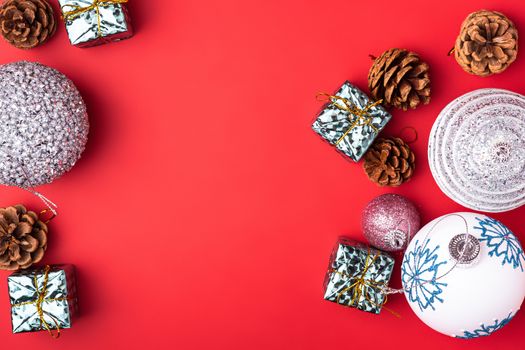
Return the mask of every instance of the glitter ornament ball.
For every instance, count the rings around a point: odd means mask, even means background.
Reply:
[[[474,338],[489,335],[507,325],[518,311],[525,297],[525,256],[517,237],[502,223],[485,215],[473,213],[455,213],[440,217],[427,224],[416,234],[406,250],[401,267],[402,282],[406,297],[412,309],[421,320],[436,331],[457,338]]]
[[[444,108],[436,120],[430,134],[428,154],[431,172],[440,189],[453,200],[470,209],[486,212],[501,212],[518,208],[525,203],[525,130],[525,96],[501,89],[479,89],[457,98]]]
[[[365,236],[372,246],[385,251],[398,251],[404,249],[407,245],[410,239],[420,228],[420,215],[413,203],[404,197],[396,194],[385,194],[375,198],[365,207],[362,217],[362,228]]]
[[[0,66],[0,183],[13,186],[28,187],[49,183],[70,170],[79,158],[85,147],[87,141],[89,126],[85,104],[78,90],[68,78],[56,70],[38,63],[21,61]]]

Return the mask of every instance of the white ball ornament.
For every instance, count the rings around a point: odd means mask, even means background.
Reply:
[[[436,331],[457,338],[473,338],[489,335],[505,326],[518,311],[525,297],[525,255],[517,237],[502,223],[485,215],[474,213],[454,213],[437,218],[425,226],[414,236],[405,253],[401,268],[403,288],[407,299],[412,309],[421,320]]]

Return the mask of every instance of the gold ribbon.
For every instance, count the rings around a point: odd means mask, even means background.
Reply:
[[[365,278],[369,269],[381,254],[377,251],[371,259],[371,253],[369,248],[367,254],[364,269],[358,277],[349,275],[345,273],[334,270],[331,271],[333,272],[356,280],[354,282],[339,292],[335,301],[339,303],[340,298],[350,291],[352,291],[352,296],[347,306],[356,306],[361,298],[362,297],[376,307],[383,308],[397,317],[401,317],[395,312],[383,306],[386,304],[388,297],[386,293],[383,300],[380,305],[370,298],[363,289],[370,287],[375,289],[385,287],[387,283],[379,283]]]
[[[317,97],[319,101],[330,102],[336,107],[348,113],[349,113],[349,120],[352,121],[352,115],[357,117],[341,137],[336,141],[336,147],[355,127],[368,125],[370,127],[377,133],[379,131],[373,124],[373,116],[370,115],[370,109],[379,105],[384,101],[380,100],[374,102],[370,102],[362,109],[357,106],[347,99],[342,97],[325,93],[319,93]],[[343,106],[337,103],[335,102],[340,101],[343,103]],[[320,99],[321,96],[325,99]]]
[[[101,25],[100,6],[105,7],[118,4],[123,4],[128,2],[128,0],[93,0],[93,3],[91,5],[83,7],[78,5],[74,5],[68,4],[62,6],[63,18],[67,21],[72,20],[80,16],[81,14],[95,10],[97,18],[97,28],[98,38],[102,37]],[[73,10],[67,11],[63,10],[67,7],[71,8]]]
[[[42,288],[38,287],[37,275],[39,274],[35,273],[34,278],[34,283],[36,290],[38,296],[36,300],[32,301],[24,302],[12,305],[12,307],[18,307],[26,305],[30,305],[34,304],[36,307],[39,318],[40,318],[41,326],[45,328],[49,332],[52,337],[56,339],[60,337],[60,327],[56,318],[52,315],[44,311],[42,306],[44,301],[63,301],[69,299],[65,297],[57,298],[46,298],[45,296],[47,292],[48,277],[50,270],[50,266],[46,264],[44,271],[44,279],[43,283]],[[44,312],[51,318],[55,325],[56,332],[53,332],[50,326],[46,321],[44,317]]]

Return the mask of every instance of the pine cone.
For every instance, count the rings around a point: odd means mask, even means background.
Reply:
[[[45,223],[39,220],[37,214],[31,211],[27,211],[25,207],[21,205],[17,205],[13,207],[0,208],[0,269],[7,270],[16,270],[20,268],[24,269],[41,260],[47,247],[47,227]]]
[[[427,104],[430,102],[430,96],[431,92],[430,88],[429,67],[426,63],[421,61],[420,57],[415,53],[402,49],[393,48],[385,52],[378,58],[374,62],[369,72],[368,79],[368,84],[372,97],[376,100],[382,99],[384,105],[388,107],[392,106],[406,110],[409,108],[415,109],[420,103]]]
[[[3,35],[6,40],[17,48],[26,49],[33,48],[47,41],[56,32],[56,23],[53,10],[46,0],[7,0],[2,5],[0,9],[0,23]]]
[[[518,44],[518,32],[514,25],[506,16],[501,13],[493,11],[482,10],[473,13],[468,16],[462,24],[460,33],[456,40],[454,49],[456,60],[459,64],[466,72],[480,76],[486,76],[504,71],[517,58]]]
[[[370,180],[381,186],[389,186],[396,187],[407,181],[412,177],[415,166],[415,156],[406,143],[402,139],[398,138],[384,139],[380,138],[375,141],[364,157],[364,168]]]

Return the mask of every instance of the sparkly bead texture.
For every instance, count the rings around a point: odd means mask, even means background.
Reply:
[[[384,194],[373,199],[364,209],[362,219],[362,226],[363,232],[368,241],[375,247],[385,251],[399,251],[403,249],[407,246],[410,239],[420,228],[420,215],[413,203],[404,197],[396,194]]]
[[[89,125],[85,104],[78,90],[68,78],[56,70],[38,63],[21,61],[0,66],[0,183],[7,185],[27,187],[50,183],[71,169],[79,158],[85,147],[88,135]]]

